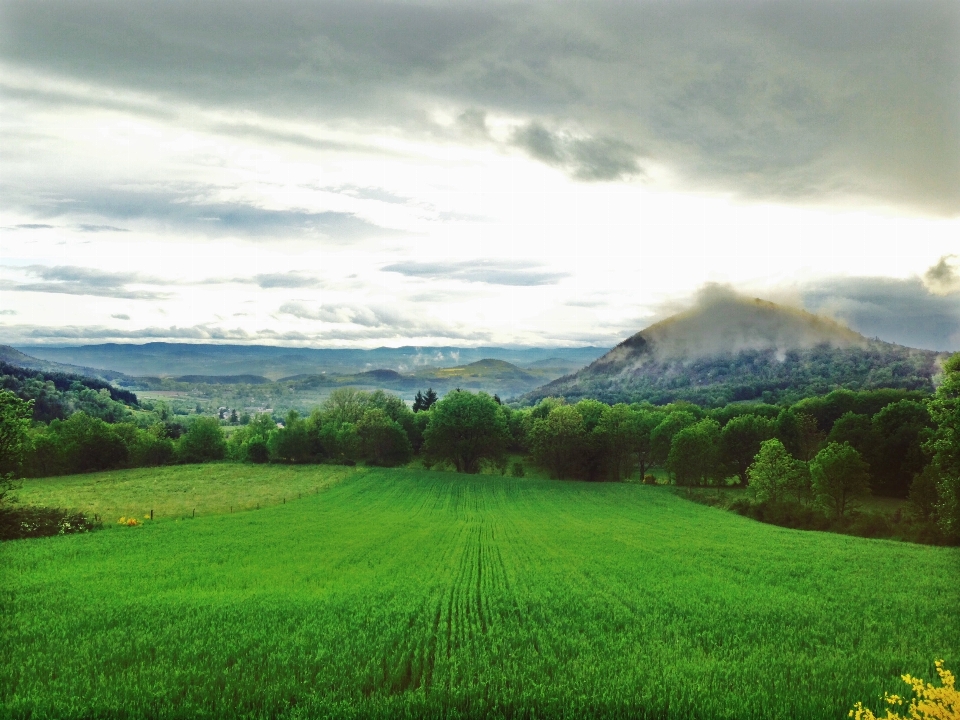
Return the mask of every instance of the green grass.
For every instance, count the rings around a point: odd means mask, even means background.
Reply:
[[[879,707],[883,691],[901,691],[900,672],[932,678],[935,657],[956,670],[960,659],[960,551],[783,529],[682,500],[665,488],[367,469],[334,478],[326,491],[265,509],[129,528],[113,526],[100,533],[4,543],[0,548],[3,621],[0,643],[0,701],[10,717],[473,717],[842,718],[857,699]],[[318,484],[343,468],[303,468]]]
[[[233,512],[279,504],[321,491],[345,478],[365,471],[361,468],[338,466],[304,466],[274,465],[262,466],[234,463],[216,463],[200,465],[169,466],[26,480],[17,495],[24,504],[74,509],[97,514],[110,523],[122,516],[145,517],[153,509],[155,521]]]

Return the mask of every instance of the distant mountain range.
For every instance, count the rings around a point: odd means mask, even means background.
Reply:
[[[522,401],[529,404],[549,396],[562,396],[571,401],[588,397],[610,402],[648,401],[659,404],[683,399],[708,406],[743,400],[774,402],[791,401],[804,396],[823,394],[837,388],[868,389],[883,387],[930,390],[944,354],[868,339],[833,320],[758,299],[750,299],[727,293],[640,331],[578,372],[559,378],[523,396]]]
[[[374,370],[392,370],[401,374],[412,375],[428,368],[447,368],[465,365],[482,360],[500,360],[520,367],[546,371],[554,376],[571,372],[588,364],[606,352],[607,348],[506,348],[412,347],[363,349],[329,349],[295,348],[249,345],[214,345],[157,342],[142,344],[108,344],[77,346],[20,346],[20,350],[37,359],[92,368],[96,372],[111,371],[131,376],[175,377],[192,376],[260,376],[272,380],[301,375],[328,374],[351,375]]]

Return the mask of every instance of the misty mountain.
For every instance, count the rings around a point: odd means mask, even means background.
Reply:
[[[97,378],[110,381],[116,381],[126,378],[123,373],[103,368],[88,367],[42,359],[24,353],[10,346],[0,344],[0,362],[23,369],[30,369],[39,371],[43,373],[59,373],[72,376],[81,376],[85,378]]]
[[[685,399],[708,407],[746,399],[770,402],[793,401],[805,396],[824,394],[837,388],[866,389],[885,387],[930,391],[943,354],[869,339],[828,318],[762,300],[745,298],[723,289],[704,294],[695,308],[672,316],[633,335],[582,370],[549,383],[524,396],[521,401],[529,404],[549,396],[561,396],[573,401],[588,397],[610,402],[648,401],[659,404]]]
[[[374,370],[391,370],[407,376],[429,368],[446,368],[464,365],[486,359],[500,360],[522,367],[545,360],[558,369],[557,375],[588,364],[606,352],[607,348],[587,347],[578,348],[414,347],[363,349],[325,349],[281,347],[257,345],[224,345],[152,342],[144,344],[106,344],[79,346],[22,346],[22,350],[44,360],[120,372],[130,376],[178,377],[192,375],[224,376],[255,375],[274,380],[300,375],[328,374],[351,375]]]

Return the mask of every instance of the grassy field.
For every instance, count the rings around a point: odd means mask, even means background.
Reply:
[[[268,465],[262,466],[234,463],[170,466],[26,480],[17,496],[26,504],[74,509],[97,514],[107,521],[116,521],[121,515],[142,518],[154,510],[154,521],[237,512],[278,504],[321,491],[333,484],[364,470],[345,466],[325,466],[320,470],[315,466]]]
[[[842,718],[857,699],[879,707],[883,691],[900,692],[902,671],[932,678],[934,657],[960,666],[960,550],[785,530],[682,500],[665,488],[618,484],[592,484],[404,470],[321,468],[251,468],[247,482],[263,487],[291,482],[328,490],[262,509],[130,528],[113,525],[100,533],[4,543],[0,548],[2,615],[0,698],[9,717],[463,717]],[[170,491],[182,471],[199,499],[204,473],[239,472],[236,466],[215,466],[94,476],[29,482],[24,498],[56,497],[75,507],[96,483],[105,499],[111,486],[131,501],[163,484]]]

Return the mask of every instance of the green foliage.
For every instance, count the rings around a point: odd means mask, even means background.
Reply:
[[[634,451],[639,431],[639,415],[626,404],[618,404],[611,407],[606,406],[594,431],[598,435],[599,444],[615,481],[619,481],[630,475],[635,464]]]
[[[442,398],[430,411],[430,420],[424,432],[424,451],[430,460],[451,463],[458,473],[479,473],[481,461],[500,461],[511,439],[502,409],[490,396],[483,392],[475,394],[464,391],[455,391]]]
[[[926,447],[933,455],[932,461],[938,478],[937,487],[938,494],[937,507],[938,520],[944,533],[953,540],[960,539],[960,354],[954,354],[944,365],[944,373],[942,382],[928,406],[930,417],[936,427],[935,435],[926,443]]]
[[[896,497],[906,497],[913,476],[922,471],[929,460],[922,447],[933,437],[933,423],[925,403],[909,400],[902,400],[885,406],[874,415],[873,423],[877,436],[876,464],[871,463],[875,477],[875,491],[880,494]]]
[[[939,478],[935,464],[931,463],[915,476],[910,487],[908,498],[910,509],[920,520],[927,521],[935,516],[938,500],[938,484]]]
[[[748,469],[749,482],[758,501],[776,503],[790,499],[800,503],[808,494],[810,483],[809,471],[806,464],[790,456],[781,442],[775,438],[763,441],[754,461]]]
[[[303,463],[314,459],[314,447],[307,423],[295,410],[289,410],[283,427],[271,430],[268,436],[267,445],[271,458],[278,462]]]
[[[673,438],[666,463],[666,468],[673,473],[677,486],[711,484],[721,481],[723,475],[719,452],[720,440],[720,426],[714,419],[704,419],[678,431]]]
[[[577,477],[584,464],[584,449],[587,433],[582,416],[577,407],[566,405],[553,407],[545,417],[534,420],[529,435],[529,441],[534,462],[548,471],[552,478],[561,479]]]
[[[0,390],[0,477],[9,474],[18,474],[20,470],[31,420],[33,408],[33,402],[23,400],[11,391]]]
[[[651,443],[652,447],[651,456],[653,464],[661,466],[666,464],[671,449],[673,438],[679,431],[696,423],[697,419],[694,414],[686,410],[677,410],[668,414],[651,432]]]
[[[789,351],[783,357],[775,350],[752,350],[695,359],[683,358],[663,360],[648,354],[641,366],[628,368],[598,362],[574,375],[558,379],[524,396],[526,402],[533,403],[546,396],[563,396],[572,402],[588,396],[608,403],[645,401],[658,405],[687,400],[702,407],[717,408],[733,403],[748,401],[770,404],[790,404],[807,397],[828,395],[837,388],[853,392],[894,391],[901,400],[905,393],[927,394],[933,390],[933,378],[937,371],[937,354],[886,344],[874,344],[865,348],[840,348],[823,345],[810,349]],[[847,411],[874,414],[879,408],[844,407],[835,411],[834,420]],[[826,432],[831,422],[820,425]]]
[[[0,541],[56,536],[88,532],[102,527],[102,522],[89,518],[86,514],[54,508],[25,506],[13,507],[6,507],[0,504]]]
[[[848,444],[828,443],[809,463],[813,493],[817,502],[836,517],[841,518],[856,507],[858,501],[870,493],[868,466],[853,447]]]
[[[137,405],[137,396],[126,390],[116,388],[103,380],[56,372],[45,372],[19,367],[0,361],[0,389],[8,390],[25,400],[33,400],[33,419],[40,422],[48,422],[54,419],[64,419],[73,413],[82,411],[91,416],[113,423],[132,419],[131,408]]]
[[[216,418],[208,417],[200,417],[193,422],[187,432],[178,440],[178,454],[181,461],[185,463],[200,463],[224,459],[226,452],[226,443],[222,427]]]
[[[732,417],[723,427],[720,436],[720,453],[722,462],[737,474],[741,484],[746,484],[749,479],[747,471],[761,447],[761,443],[774,437],[774,423],[772,419],[756,414],[744,414]]]
[[[37,486],[112,488],[111,478],[136,480],[144,498],[160,485],[173,501],[202,489],[217,493],[238,474],[251,492],[265,493],[283,485],[288,502],[255,511],[119,528],[113,518],[102,533],[1,545],[0,586],[8,603],[0,667],[0,698],[6,715],[17,718],[169,717],[234,718],[662,718],[841,718],[855,701],[900,691],[900,672],[929,677],[931,657],[944,657],[952,668],[960,655],[955,566],[960,556],[955,549],[868,541],[822,533],[789,532],[685,501],[662,488],[622,484],[582,484],[405,470],[359,470],[334,467],[216,465],[134,471],[33,482]],[[291,500],[287,482],[322,483],[333,472],[345,479],[319,494]]]
[[[393,466],[408,463],[413,454],[413,448],[403,427],[380,408],[372,407],[366,411],[356,427],[359,439],[361,452],[370,464],[381,466]]]

